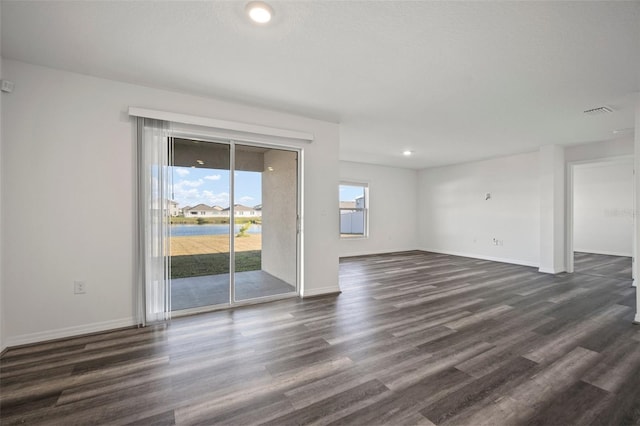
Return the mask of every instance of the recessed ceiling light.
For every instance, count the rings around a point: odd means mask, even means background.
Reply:
[[[413,151],[409,150],[405,150],[404,152],[403,150],[403,155],[408,156],[412,155],[413,153]]]
[[[273,9],[268,4],[261,1],[253,1],[248,3],[246,7],[246,11],[250,18],[255,22],[260,24],[264,24],[268,23],[271,19],[273,15]]]

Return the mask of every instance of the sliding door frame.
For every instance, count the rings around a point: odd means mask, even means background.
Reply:
[[[229,281],[229,302],[226,304],[210,305],[179,310],[171,312],[172,317],[178,317],[242,306],[257,304],[277,300],[298,297],[303,287],[303,214],[303,178],[304,167],[303,156],[304,148],[248,138],[238,137],[227,137],[218,135],[214,132],[210,135],[205,132],[191,132],[187,130],[178,130],[170,129],[169,136],[173,138],[179,138],[208,143],[226,144],[230,146],[229,188],[230,218],[229,222],[230,228],[229,239],[230,256]],[[297,156],[296,201],[296,216],[297,220],[296,227],[296,284],[294,292],[273,295],[238,301],[235,300],[235,160],[235,152],[236,144],[246,146],[295,152]]]

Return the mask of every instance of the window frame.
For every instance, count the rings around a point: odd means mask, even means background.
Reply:
[[[339,193],[338,199],[339,205],[339,234],[341,240],[356,240],[367,239],[370,235],[369,230],[370,198],[370,186],[369,182],[348,180],[341,180],[338,185]],[[342,202],[340,195],[340,187],[343,186],[357,187],[363,189],[364,207],[344,208],[340,207],[340,203]],[[362,211],[363,213],[363,233],[351,234],[346,234],[342,233],[342,219],[343,211],[355,212]]]

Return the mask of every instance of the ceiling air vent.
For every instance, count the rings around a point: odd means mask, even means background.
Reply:
[[[586,110],[583,112],[588,115],[597,115],[609,113],[612,113],[613,111],[610,107],[604,106]]]

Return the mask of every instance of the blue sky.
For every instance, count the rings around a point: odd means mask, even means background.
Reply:
[[[358,197],[362,196],[364,192],[364,188],[360,186],[360,187],[356,186],[340,185],[340,201],[354,201]]]
[[[202,203],[212,206],[217,205],[225,208],[229,207],[229,171],[212,169],[180,167],[173,166],[173,192],[169,197],[179,203],[179,207],[192,206]],[[261,173],[257,172],[235,171],[235,178],[236,194],[235,200],[236,204],[241,204],[252,207],[262,203],[261,198]]]

